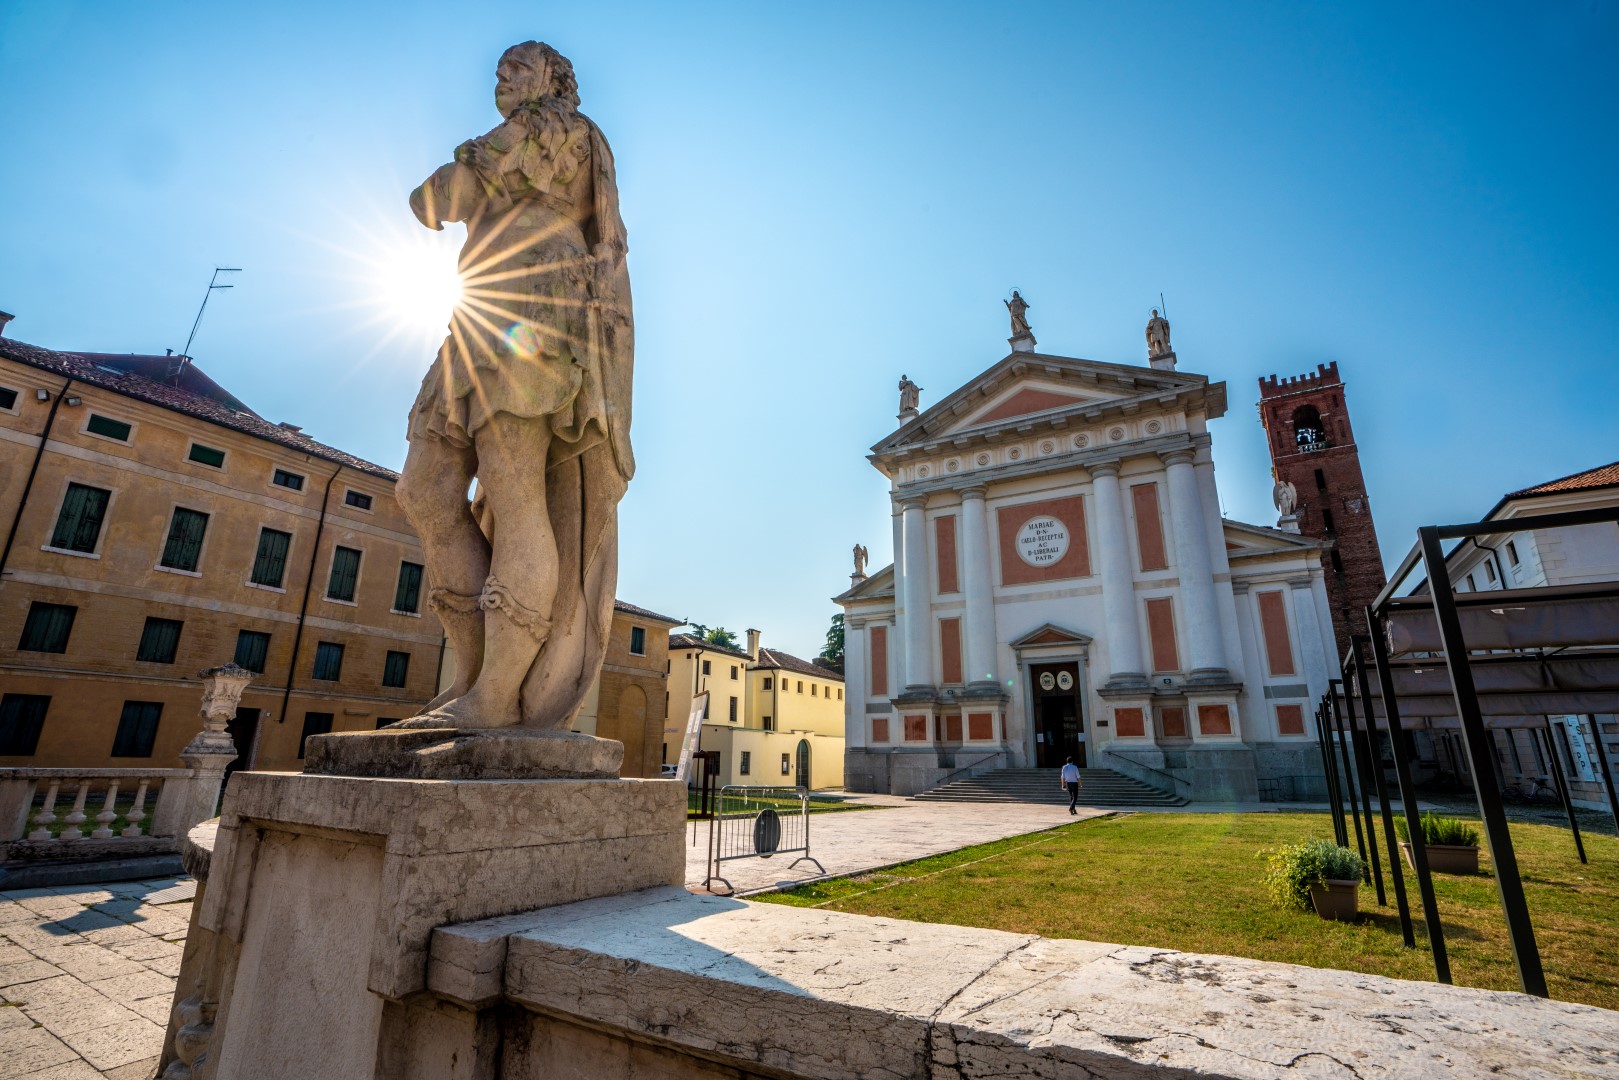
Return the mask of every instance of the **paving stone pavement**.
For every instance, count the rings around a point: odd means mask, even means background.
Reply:
[[[189,879],[166,878],[160,880],[0,891],[0,1080],[26,1077],[30,1080],[148,1080],[156,1069],[191,910]]]
[[[1066,806],[1013,803],[925,803],[884,796],[862,796],[854,799],[880,808],[870,810],[817,813],[810,816],[810,854],[824,866],[825,874],[808,862],[789,868],[797,853],[722,862],[718,872],[732,884],[737,894],[747,894],[817,879],[847,875],[1019,835],[1037,832],[1116,812],[1104,809],[1081,807],[1079,817],[1068,815]],[[701,889],[707,875],[709,822],[695,822],[688,826],[686,876],[687,887]],[[727,893],[724,884],[715,883],[713,892]]]

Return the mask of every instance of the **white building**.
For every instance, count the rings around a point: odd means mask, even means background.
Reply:
[[[1028,332],[1012,338],[1013,352],[922,413],[905,383],[899,429],[875,445],[870,460],[891,482],[895,562],[835,598],[846,612],[846,784],[851,790],[914,793],[952,774],[1008,766],[1056,767],[1070,756],[1197,799],[1320,797],[1324,792],[1312,709],[1327,687],[1332,636],[1318,542],[1278,530],[1221,519],[1207,424],[1226,412],[1225,384],[1177,371],[1164,324],[1149,367],[1039,354]]]

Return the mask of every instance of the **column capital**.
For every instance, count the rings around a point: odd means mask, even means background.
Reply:
[[[1238,595],[1244,595],[1248,593],[1250,589],[1250,583],[1234,581],[1232,583],[1233,594]]]
[[[926,504],[926,494],[909,494],[907,495],[895,495],[894,500],[895,504],[903,510],[916,509],[922,509]]]
[[[980,500],[984,499],[987,493],[987,485],[983,484],[975,484],[957,489],[959,495],[965,501],[971,499]]]
[[[1180,464],[1190,464],[1194,462],[1196,456],[1195,451],[1190,449],[1181,448],[1167,451],[1161,451],[1157,454],[1166,466],[1172,466]]]
[[[1308,577],[1288,579],[1287,585],[1294,590],[1308,590],[1312,588],[1313,580]]]
[[[1093,477],[1098,476],[1118,476],[1122,466],[1122,459],[1113,459],[1090,464],[1086,467]]]

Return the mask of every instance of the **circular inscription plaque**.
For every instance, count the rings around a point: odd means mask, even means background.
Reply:
[[[1047,691],[1053,690],[1055,686],[1055,679],[1050,671],[1041,673],[1039,680],[1039,684],[1042,690]]]
[[[1067,691],[1073,689],[1074,680],[1071,672],[1063,671],[1057,674],[1057,685],[1060,690]]]
[[[1015,544],[1017,554],[1026,564],[1037,567],[1051,566],[1067,553],[1070,541],[1066,525],[1055,517],[1043,516],[1031,519],[1023,524],[1016,535]]]

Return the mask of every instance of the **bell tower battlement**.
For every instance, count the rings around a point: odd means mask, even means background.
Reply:
[[[1266,435],[1277,483],[1290,483],[1296,489],[1298,530],[1303,535],[1326,542],[1326,583],[1339,658],[1348,650],[1350,633],[1365,633],[1363,611],[1387,581],[1337,363],[1319,364],[1315,373],[1286,377],[1271,376],[1258,380],[1261,397],[1257,406]]]

